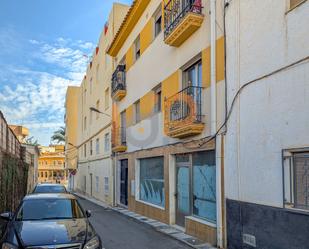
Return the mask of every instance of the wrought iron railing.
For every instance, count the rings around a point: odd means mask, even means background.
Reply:
[[[172,130],[179,127],[184,125],[198,123],[202,123],[202,87],[192,86],[188,86],[179,92],[165,100],[165,125],[168,130]]]
[[[118,65],[115,71],[112,76],[112,90],[111,92],[112,96],[119,90],[126,90],[126,74],[125,65],[119,64],[121,65]]]
[[[202,5],[201,0],[171,0],[165,5],[164,10],[164,25],[165,29],[164,34],[165,39],[175,28],[180,22],[187,14],[187,13],[191,13],[202,14]]]
[[[126,137],[126,128],[124,127],[119,127],[117,128],[113,128],[112,139],[112,146],[113,148],[119,146],[126,146],[127,142]]]

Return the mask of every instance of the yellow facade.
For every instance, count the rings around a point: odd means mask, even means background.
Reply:
[[[65,146],[66,150],[65,155],[66,168],[70,170],[75,170],[77,167],[77,147],[76,149],[77,141],[77,134],[78,124],[77,126],[78,118],[78,97],[80,93],[80,87],[75,87],[69,86],[67,90],[66,97],[65,108],[66,112],[65,116],[66,132],[66,141]]]
[[[44,182],[53,183],[59,183],[64,185],[67,186],[67,183],[68,171],[65,166],[64,146],[62,145],[57,145],[55,146],[51,145],[53,146],[44,147],[40,147],[41,155],[40,153],[38,168],[38,183],[46,183]]]

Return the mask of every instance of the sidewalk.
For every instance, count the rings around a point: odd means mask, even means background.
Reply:
[[[157,231],[181,242],[193,248],[202,249],[215,249],[215,248],[208,244],[203,242],[196,238],[192,236],[185,234],[183,230],[178,229],[173,226],[151,219],[141,215],[137,214],[126,209],[121,207],[112,207],[101,201],[83,195],[79,193],[74,192],[75,195],[81,198],[85,199],[94,203],[104,208],[107,208],[126,216],[131,218],[138,222],[151,227]]]

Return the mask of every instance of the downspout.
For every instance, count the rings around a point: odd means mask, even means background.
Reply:
[[[211,135],[215,136],[217,132],[217,100],[216,77],[216,17],[216,0],[210,0],[210,34],[211,58],[210,56],[211,64],[210,73],[211,73],[210,77],[211,83],[210,81],[211,104]],[[216,200],[217,206],[216,211],[217,215],[217,244],[218,248],[222,248],[223,244],[222,237],[222,191],[221,193],[222,188],[221,184],[222,180],[221,170],[222,164],[222,146],[223,141],[221,140],[221,136],[217,136],[216,139]]]
[[[210,86],[211,96],[211,135],[215,135],[217,130],[217,108],[216,87],[216,0],[210,0],[210,12],[211,32],[211,82]]]

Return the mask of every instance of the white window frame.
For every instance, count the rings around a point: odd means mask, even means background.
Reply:
[[[98,138],[96,138],[96,154],[97,156],[100,152],[100,139]]]
[[[106,133],[104,136],[104,152],[106,152],[106,153],[110,151],[110,133]]]
[[[309,155],[309,147],[302,147],[304,148],[300,148],[284,149],[282,151],[282,179],[283,201],[283,207],[286,209],[292,210],[298,212],[309,214],[309,209],[297,208],[294,206],[295,200],[295,185],[294,180],[295,182],[294,173],[294,155],[297,154],[304,153],[308,153]]]

